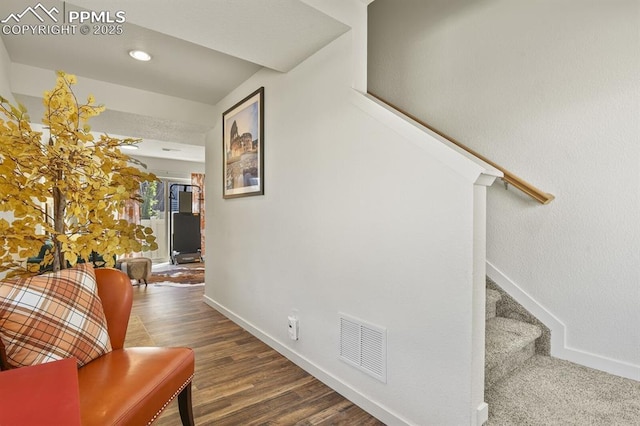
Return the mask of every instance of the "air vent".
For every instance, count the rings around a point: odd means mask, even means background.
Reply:
[[[346,315],[340,313],[340,359],[379,380],[386,383],[386,329],[370,324]]]

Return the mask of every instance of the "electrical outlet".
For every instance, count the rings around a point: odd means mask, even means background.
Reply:
[[[298,318],[292,315],[288,315],[288,331],[290,339],[296,341],[299,339],[299,323]]]

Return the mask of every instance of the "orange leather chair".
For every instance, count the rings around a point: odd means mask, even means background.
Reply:
[[[194,354],[191,348],[164,348],[158,347],[136,348],[123,348],[132,304],[132,289],[131,282],[127,275],[115,269],[105,268],[95,270],[99,295],[102,301],[113,351],[94,360],[79,369],[78,374],[81,418],[83,426],[96,426],[119,425],[133,426],[148,425],[154,422],[171,401],[177,396],[182,424],[186,426],[194,426],[191,399],[191,383],[194,372]],[[0,360],[3,367],[7,366],[3,348],[0,342]]]

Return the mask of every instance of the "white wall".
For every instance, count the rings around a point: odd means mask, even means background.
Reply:
[[[351,34],[346,34],[285,75],[263,69],[218,104],[220,113],[259,87],[265,86],[265,196],[223,200],[220,168],[222,163],[221,120],[207,137],[207,224],[207,257],[205,300],[388,424],[472,424],[471,367],[471,314],[473,255],[474,183],[428,155],[423,148],[406,140],[352,104],[352,76]],[[388,379],[386,385],[338,360],[338,312],[349,314],[388,329]],[[297,308],[301,338],[297,343],[287,339],[287,315]]]
[[[15,102],[11,91],[10,74],[10,68],[11,62],[3,42],[0,38],[0,95],[7,99],[12,103]],[[13,214],[9,212],[0,211],[0,219],[11,220],[13,219]],[[3,273],[0,278],[4,275]]]
[[[552,348],[566,357],[619,374],[640,379],[640,152],[639,105],[640,40],[638,36],[639,4],[637,0],[538,0],[460,0],[443,2],[416,0],[376,0],[369,8],[369,88],[557,197],[549,206],[541,206],[512,189],[508,191],[496,184],[488,193],[488,261],[564,324],[566,341],[566,350]]]
[[[10,79],[11,65],[11,61],[5,47],[1,39],[0,41],[0,95],[12,102],[14,101],[13,95],[11,91],[11,83]]]

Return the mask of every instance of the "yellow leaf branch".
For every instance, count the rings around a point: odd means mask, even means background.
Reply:
[[[77,80],[75,76],[58,71],[54,88],[44,93],[43,102],[45,109],[42,123],[48,134],[45,139],[41,132],[32,131],[26,109],[22,105],[15,106],[0,96],[0,145],[0,211],[12,211],[14,219],[10,222],[0,219],[0,271],[10,271],[14,274],[39,272],[44,267],[53,265],[54,271],[88,259],[95,253],[100,254],[109,265],[115,256],[135,251],[158,249],[151,229],[116,218],[119,212],[129,200],[139,201],[138,191],[142,182],[157,180],[154,175],[140,170],[141,163],[119,151],[121,146],[139,143],[138,139],[119,139],[103,134],[96,140],[87,121],[105,110],[104,105],[96,105],[93,96],[89,96],[86,103],[80,104],[72,89]],[[24,264],[25,257],[36,256],[47,239],[53,243],[53,250],[45,255],[44,261],[35,267]]]

